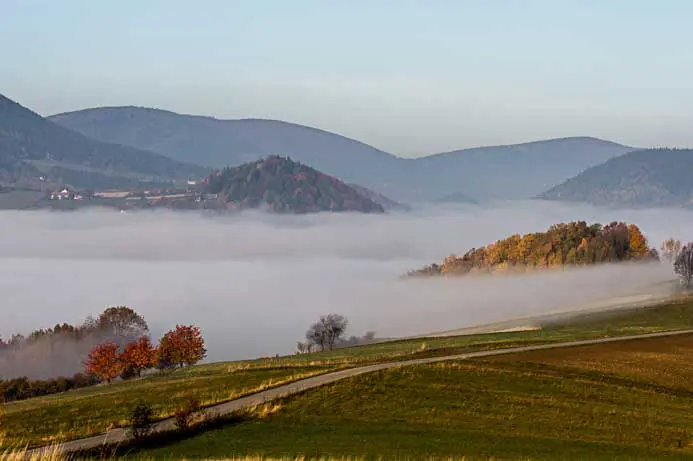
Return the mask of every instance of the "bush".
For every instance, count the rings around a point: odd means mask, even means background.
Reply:
[[[175,415],[175,423],[178,430],[182,431],[186,431],[190,428],[190,424],[193,414],[199,411],[201,407],[199,401],[195,398],[190,398],[185,402],[176,410]]]
[[[147,436],[151,430],[151,426],[153,422],[153,410],[152,406],[142,401],[138,401],[132,411],[130,419],[130,424],[132,431],[132,435],[138,442]]]

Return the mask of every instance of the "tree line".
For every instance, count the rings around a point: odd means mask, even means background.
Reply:
[[[473,273],[486,273],[566,266],[580,266],[611,262],[650,260],[660,260],[657,249],[649,247],[647,239],[636,225],[622,222],[613,222],[604,226],[598,223],[589,225],[584,221],[554,224],[547,231],[521,235],[517,234],[481,248],[473,248],[461,256],[451,255],[440,264],[433,264],[411,272],[407,275],[461,275]]]
[[[145,370],[152,368],[164,369],[195,363],[205,357],[204,341],[198,327],[180,325],[163,336],[156,347],[152,344],[147,323],[141,315],[126,306],[108,307],[96,318],[89,317],[81,325],[59,324],[52,328],[37,330],[26,336],[16,334],[6,341],[0,340],[0,401],[10,401],[50,394],[92,385],[119,377],[126,379],[138,376]]]
[[[122,348],[114,342],[108,342],[97,345],[91,350],[87,359],[84,363],[87,374],[94,377],[101,382],[109,382],[118,377],[125,379],[140,377],[143,371],[155,368],[162,370],[196,364],[205,357],[206,351],[200,329],[193,325],[177,325],[175,329],[168,332],[160,339],[158,346],[154,346],[149,336],[142,336],[136,341],[128,343]]]

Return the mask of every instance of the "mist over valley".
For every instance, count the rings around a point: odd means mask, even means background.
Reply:
[[[455,205],[419,208],[414,211],[376,215],[349,213],[324,213],[308,215],[277,215],[251,211],[229,216],[213,216],[169,211],[116,213],[107,209],[61,213],[42,211],[0,212],[0,221],[5,237],[0,243],[0,288],[4,295],[5,320],[0,327],[2,338],[65,322],[76,323],[108,306],[127,305],[144,315],[155,337],[178,323],[194,323],[202,328],[208,345],[210,362],[292,353],[311,321],[325,313],[341,313],[350,319],[348,334],[360,335],[371,330],[383,339],[465,327],[538,313],[603,298],[641,292],[644,287],[673,279],[672,268],[665,264],[629,265],[606,265],[587,269],[555,270],[519,277],[500,276],[442,279],[404,280],[399,277],[411,269],[517,233],[540,231],[557,222],[576,220],[606,223],[617,220],[637,223],[655,248],[667,237],[685,235],[693,218],[692,212],[678,209],[618,210],[555,202],[521,201],[484,205]]]

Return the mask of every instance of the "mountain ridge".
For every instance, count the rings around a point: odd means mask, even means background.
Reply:
[[[65,175],[75,178],[83,177],[87,180],[90,173],[119,178],[124,180],[159,181],[181,180],[192,175],[203,175],[207,171],[200,166],[174,161],[164,155],[127,146],[111,144],[92,139],[54,123],[15,101],[0,94],[0,165],[5,171],[5,179],[12,183],[25,183],[35,185],[47,179],[61,183]],[[12,173],[24,170],[18,177]],[[75,176],[72,172],[80,173]]]
[[[470,148],[415,158],[399,157],[354,139],[320,129],[285,121],[255,118],[237,119],[223,119],[200,115],[183,115],[164,109],[154,109],[137,106],[113,106],[106,108],[92,108],[58,114],[50,118],[55,122],[93,138],[154,151],[178,160],[214,167],[238,165],[270,155],[284,155],[350,183],[355,183],[396,200],[405,202],[426,201],[453,194],[463,194],[477,200],[523,198],[532,197],[592,166],[629,151],[634,148],[588,136],[531,141],[521,144]]]

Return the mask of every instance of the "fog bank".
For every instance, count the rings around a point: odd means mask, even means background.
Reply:
[[[672,279],[671,268],[659,265],[603,267],[585,270],[548,272],[537,276],[398,281],[398,276],[407,271],[516,233],[542,231],[555,222],[577,220],[607,222],[619,220],[636,223],[656,247],[670,235],[687,241],[693,212],[681,210],[615,210],[541,202],[509,202],[486,206],[467,206],[424,209],[406,213],[384,215],[324,214],[301,216],[281,216],[252,213],[223,217],[208,217],[195,214],[164,212],[115,213],[111,211],[63,212],[0,212],[0,289],[3,294],[3,318],[0,329],[3,338],[64,322],[76,324],[112,305],[127,305],[144,315],[155,337],[179,323],[195,323],[203,329],[210,360],[236,359],[291,352],[309,324],[321,314],[332,312],[346,315],[350,321],[349,333],[358,335],[373,329],[382,338],[458,328],[530,314],[607,296],[632,293],[644,285]]]

